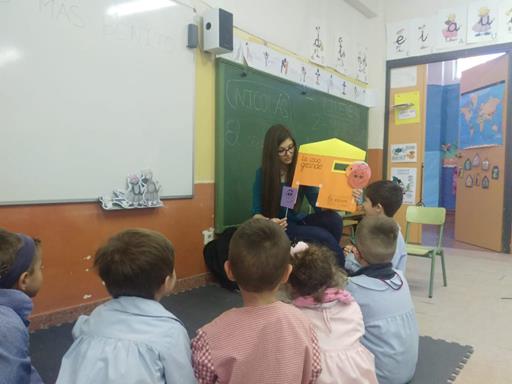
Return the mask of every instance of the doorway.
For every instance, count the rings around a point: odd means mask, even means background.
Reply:
[[[408,205],[438,206],[447,208],[444,247],[474,249],[486,248],[497,251],[510,252],[510,198],[512,190],[510,172],[512,167],[504,167],[511,162],[510,139],[506,134],[510,121],[507,103],[509,68],[509,56],[510,46],[500,52],[487,52],[498,47],[484,47],[466,51],[432,55],[428,57],[397,60],[388,62],[386,105],[386,115],[384,172],[390,179],[398,166],[416,172],[416,196]],[[397,127],[396,111],[392,109],[396,105],[397,93],[407,94],[416,90],[425,111],[416,110],[419,118],[416,125]],[[392,164],[391,149],[396,142],[403,144],[408,142],[417,144],[417,164]],[[437,230],[424,226],[423,230],[413,234],[413,241],[426,244],[437,242]],[[410,80],[407,88],[393,87],[392,70],[402,71],[401,79]],[[501,179],[492,179],[492,167],[500,170]],[[405,207],[397,218],[401,225],[405,225]],[[414,87],[410,81],[413,67],[417,78]],[[499,140],[491,138],[487,131],[500,134]],[[498,95],[493,102],[486,104],[493,95]],[[470,104],[465,107],[460,102],[468,100]],[[473,167],[467,170],[469,158]],[[493,120],[499,114],[501,119]]]
[[[489,246],[484,242],[471,238],[465,241],[467,229],[463,226],[457,231],[461,233],[456,237],[456,224],[457,218],[456,207],[458,186],[458,179],[464,177],[458,162],[462,158],[463,148],[459,148],[461,128],[468,129],[465,118],[468,117],[472,125],[478,124],[478,111],[466,109],[472,106],[471,102],[467,107],[461,105],[461,79],[467,85],[467,77],[476,71],[481,72],[489,71],[489,67],[494,66],[490,62],[504,55],[504,53],[497,53],[427,64],[426,117],[422,198],[423,205],[429,207],[444,207],[447,213],[446,218],[444,242],[444,247],[478,250],[482,250],[481,246]],[[486,177],[484,185],[481,180],[492,167],[484,163],[473,173],[480,178],[474,188],[491,187],[490,178]],[[423,225],[422,236],[424,244],[432,245],[436,244],[438,229]],[[492,121],[497,116],[491,116],[490,120],[483,123],[482,130],[489,130],[493,126]],[[494,248],[500,248],[500,239],[494,244]],[[484,193],[480,198],[488,198],[489,193]],[[468,219],[463,214],[459,221]],[[467,188],[464,182],[459,188]],[[470,143],[463,143],[463,146],[471,146]],[[463,101],[469,96],[462,96]],[[476,134],[480,135],[480,128]],[[467,113],[462,113],[461,108]],[[480,144],[475,141],[474,145]]]

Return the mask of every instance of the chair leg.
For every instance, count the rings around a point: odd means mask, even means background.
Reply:
[[[441,259],[442,270],[443,276],[443,280],[444,286],[447,286],[447,284],[446,270],[445,266],[444,251],[441,249],[438,254],[440,255]]]
[[[432,298],[433,296],[433,286],[435,271],[435,252],[431,252],[431,257],[430,255],[431,261],[431,270],[430,274],[429,293],[429,298]]]

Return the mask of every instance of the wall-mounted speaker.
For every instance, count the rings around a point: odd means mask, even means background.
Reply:
[[[220,54],[234,51],[233,50],[233,14],[221,8],[213,8],[203,14],[203,50],[215,54]]]

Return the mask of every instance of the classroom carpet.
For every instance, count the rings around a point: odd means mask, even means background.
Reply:
[[[190,337],[194,336],[197,329],[212,320],[227,309],[242,306],[241,294],[228,291],[216,285],[212,284],[167,297],[162,300],[162,304],[183,321]],[[419,344],[419,359],[412,384],[441,384],[453,382],[472,352],[472,347],[442,340],[437,340],[427,336],[421,336]],[[65,324],[31,333],[31,350],[32,362],[46,384],[54,383],[57,377],[61,358],[72,343],[71,331],[73,324]]]

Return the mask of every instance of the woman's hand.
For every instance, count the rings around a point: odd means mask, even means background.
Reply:
[[[284,229],[286,229],[288,224],[287,223],[287,219],[286,217],[282,219],[276,218],[269,219],[272,221],[276,223],[282,227]]]

